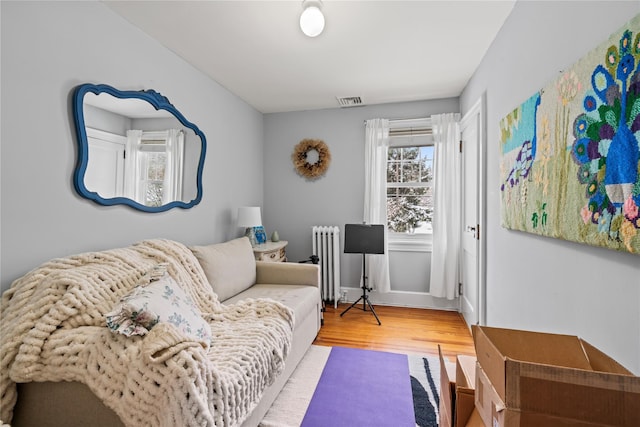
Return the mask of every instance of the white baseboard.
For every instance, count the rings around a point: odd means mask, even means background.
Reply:
[[[455,311],[459,311],[459,299],[449,300],[442,298],[436,298],[427,293],[420,292],[400,291],[392,291],[388,293],[379,293],[375,291],[368,293],[370,302],[374,305],[380,305],[432,309]],[[362,294],[362,288],[342,287],[341,290],[347,293],[347,299],[346,303],[354,303]]]

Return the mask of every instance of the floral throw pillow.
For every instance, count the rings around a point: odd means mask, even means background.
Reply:
[[[114,332],[127,336],[146,335],[157,323],[164,322],[172,324],[187,336],[199,341],[209,342],[211,338],[210,326],[202,317],[192,300],[169,275],[165,274],[159,278],[151,274],[151,280],[149,284],[136,286],[131,292],[122,298],[112,312],[105,314],[107,327]]]

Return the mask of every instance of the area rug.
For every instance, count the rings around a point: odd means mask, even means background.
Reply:
[[[401,426],[438,427],[438,418],[440,373],[438,357],[336,347],[311,346],[261,423],[261,427],[271,427],[370,426],[374,427]]]

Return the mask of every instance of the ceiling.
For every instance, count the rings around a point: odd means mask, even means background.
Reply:
[[[84,94],[83,103],[89,105],[132,119],[149,118],[171,118],[175,116],[167,110],[161,109],[157,109],[148,101],[137,98],[122,98],[113,96],[106,92],[101,92],[96,94],[89,91]]]
[[[456,1],[352,1],[324,0],[322,9],[326,23],[324,32],[316,38],[307,38],[299,29],[299,17],[302,11],[302,1],[178,1],[103,1],[108,7],[261,112],[267,113],[310,110],[339,107],[337,97],[360,97],[364,105],[434,99],[459,96],[512,9],[515,1]]]

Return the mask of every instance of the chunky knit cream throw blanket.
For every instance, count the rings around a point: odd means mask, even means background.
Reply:
[[[0,419],[10,422],[17,397],[15,383],[35,381],[78,381],[85,384],[129,426],[232,426],[240,424],[258,403],[264,391],[282,370],[290,346],[293,324],[293,311],[272,300],[247,300],[231,306],[223,306],[214,294],[198,261],[186,246],[169,240],[150,240],[125,248],[83,254],[49,261],[17,280],[2,296],[1,308]],[[168,272],[193,300],[211,327],[213,337],[211,343],[193,342],[170,324],[158,324],[145,337],[128,337],[111,332],[105,325],[105,315],[136,285],[147,271],[159,262],[169,263]]]

